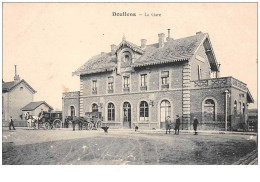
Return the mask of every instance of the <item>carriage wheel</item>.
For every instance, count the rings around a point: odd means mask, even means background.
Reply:
[[[61,120],[57,119],[56,118],[53,122],[54,128],[61,128],[61,122],[62,124]]]
[[[93,124],[94,123],[90,122],[88,124],[88,130],[92,130],[93,126]]]
[[[48,129],[47,130],[51,129],[51,126],[49,122],[45,122],[44,125],[44,129]]]

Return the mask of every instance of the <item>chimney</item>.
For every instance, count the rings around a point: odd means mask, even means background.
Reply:
[[[195,33],[197,34],[195,35],[202,34],[202,32],[200,31]]]
[[[169,41],[174,39],[170,37],[170,30],[172,29],[167,29],[168,31],[168,38],[167,36],[166,40]]]
[[[111,53],[115,53],[116,46],[117,45],[113,44],[111,46]]]
[[[143,50],[146,46],[147,40],[145,39],[141,39],[141,47]]]
[[[159,43],[159,48],[165,47],[164,46],[164,42],[165,34],[164,33],[160,33],[159,35],[158,33]]]
[[[17,65],[15,65],[15,74],[14,79],[15,83],[19,82],[20,80],[19,74],[18,76],[17,73]]]

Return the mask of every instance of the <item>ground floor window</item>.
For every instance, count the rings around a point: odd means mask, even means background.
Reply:
[[[108,106],[108,121],[115,121],[115,107],[113,103],[109,103]]]
[[[92,103],[92,112],[98,112],[98,105],[94,103],[93,105]]]
[[[140,121],[148,121],[149,119],[149,112],[148,103],[145,101],[141,101],[140,106]]]

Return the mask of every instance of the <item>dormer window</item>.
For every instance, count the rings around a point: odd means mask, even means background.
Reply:
[[[23,89],[23,87],[20,87],[20,91],[24,90]]]
[[[132,56],[130,52],[127,51],[123,52],[123,53],[121,57],[121,66],[123,67],[127,67],[131,65],[132,60]]]

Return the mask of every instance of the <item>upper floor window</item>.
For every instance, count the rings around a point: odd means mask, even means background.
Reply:
[[[92,90],[95,91],[97,90],[97,80],[92,80]]]
[[[92,80],[92,94],[97,94],[97,80]]]
[[[169,71],[162,71],[161,73],[162,87],[163,88],[169,88]]]
[[[127,67],[131,65],[132,59],[131,53],[127,51],[123,52],[121,59],[121,66],[123,67]]]
[[[142,74],[141,77],[141,86],[147,86],[147,74]]]
[[[113,91],[114,87],[114,80],[112,76],[110,77],[108,77],[108,89],[109,91]]]
[[[129,88],[130,86],[130,80],[128,76],[126,76],[122,79],[124,79],[123,86],[125,88]]]
[[[20,87],[20,91],[24,90],[23,89],[23,87]]]

